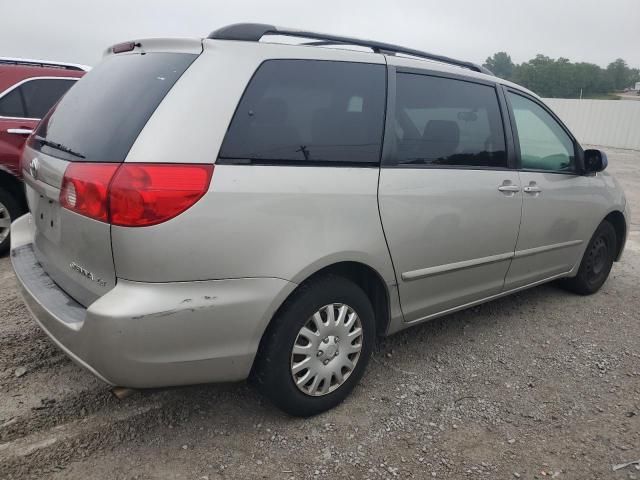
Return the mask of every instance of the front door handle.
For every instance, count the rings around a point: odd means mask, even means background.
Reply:
[[[524,192],[529,193],[539,193],[542,191],[541,188],[535,185],[528,185],[530,186],[526,186],[523,188]]]
[[[10,128],[5,131],[10,134],[25,135],[29,135],[33,133],[33,130],[28,128]]]

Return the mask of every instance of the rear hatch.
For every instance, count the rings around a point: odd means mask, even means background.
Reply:
[[[183,40],[173,52],[169,47],[171,42],[159,42],[160,50],[148,47],[158,46],[158,41],[132,42],[130,52],[107,55],[104,60],[79,81],[41,122],[25,149],[22,161],[28,203],[35,223],[34,251],[43,268],[64,291],[86,307],[115,286],[116,278],[111,247],[111,230],[105,193],[109,186],[108,172],[113,173],[125,159],[135,140],[164,97],[201,52],[201,42],[194,40],[192,45],[186,46]],[[75,185],[71,192],[73,200],[82,196],[84,210],[64,208],[60,201],[63,184],[68,185],[70,172],[75,172],[85,183]]]

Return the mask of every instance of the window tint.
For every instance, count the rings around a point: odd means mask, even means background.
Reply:
[[[552,116],[536,103],[520,95],[509,93],[511,104],[513,109],[520,147],[522,168],[553,171],[571,171],[575,170],[574,146],[572,140]]]
[[[492,87],[463,81],[415,74],[399,74],[397,78],[397,93],[395,119],[395,127],[397,138],[397,161],[401,164],[415,164],[494,167],[507,167],[507,161],[503,128],[496,92]]]
[[[19,87],[12,90],[0,99],[0,116],[11,117],[26,117],[22,100],[21,95],[20,87]]]
[[[220,157],[224,159],[248,159],[259,162],[282,161],[294,163],[318,162],[379,163],[385,103],[385,69],[383,65],[362,64],[341,62],[300,60],[269,60],[261,65],[244,94],[235,113],[220,151]]]
[[[122,162],[147,121],[170,89],[198,55],[179,53],[111,54],[83,77],[60,101],[50,115],[40,123],[36,135],[61,145],[86,157],[81,161],[106,162]],[[80,159],[38,142],[37,137],[32,137],[32,147],[71,161]]]
[[[26,113],[29,118],[42,118],[68,90],[75,82],[74,80],[62,79],[39,79],[28,81],[21,85],[26,107]]]

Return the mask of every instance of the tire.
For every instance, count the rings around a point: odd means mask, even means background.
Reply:
[[[9,250],[10,244],[10,223],[19,217],[22,212],[19,203],[10,192],[0,187],[0,255],[4,255]]]
[[[584,253],[577,275],[572,278],[563,279],[559,284],[564,288],[572,292],[582,295],[590,295],[595,293],[600,289],[607,279],[611,270],[616,253],[617,245],[617,238],[615,230],[611,223],[605,220],[598,227],[592,237]]]
[[[306,417],[315,415],[335,407],[347,397],[361,378],[369,361],[375,340],[375,326],[374,311],[368,298],[361,288],[345,278],[334,275],[327,275],[302,284],[285,303],[266,332],[258,353],[251,378],[257,389],[283,411],[293,416]],[[334,316],[334,323],[329,319],[332,311]],[[348,359],[353,366],[349,372]],[[293,354],[294,346],[297,352],[305,352]],[[358,323],[361,329],[358,337]],[[308,328],[303,334],[303,326]],[[294,376],[300,385],[295,384]]]

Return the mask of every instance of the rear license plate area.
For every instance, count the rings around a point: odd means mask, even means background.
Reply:
[[[60,236],[60,207],[58,203],[42,195],[41,194],[34,214],[37,230],[51,241],[56,241]]]

